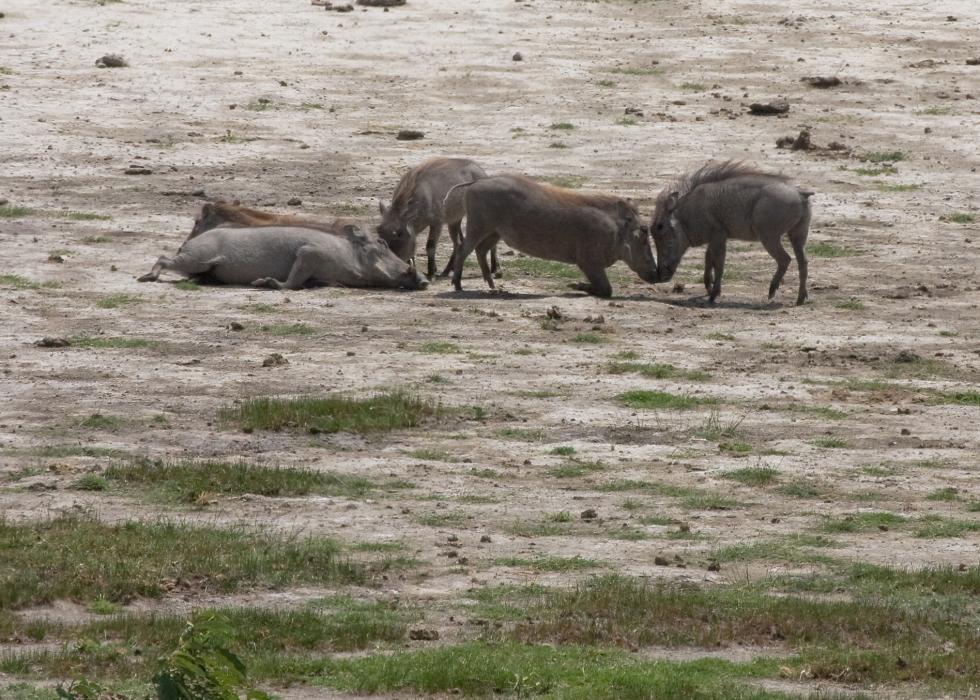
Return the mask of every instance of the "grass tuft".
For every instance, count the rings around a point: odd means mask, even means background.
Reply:
[[[682,410],[689,410],[705,405],[710,405],[718,402],[714,399],[697,397],[688,395],[677,395],[659,391],[639,390],[622,393],[616,397],[621,403],[630,408],[641,409]]]

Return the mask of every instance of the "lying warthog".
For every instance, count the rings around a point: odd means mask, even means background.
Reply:
[[[436,158],[427,161],[407,172],[400,180],[394,192],[390,206],[386,207],[383,202],[379,204],[383,220],[376,231],[400,258],[407,261],[415,256],[417,234],[428,226],[429,231],[426,247],[428,276],[432,277],[436,274],[435,255],[443,224],[448,225],[454,253],[440,276],[446,276],[452,267],[462,234],[461,222],[466,214],[462,193],[449,194],[455,185],[469,183],[485,177],[486,173],[479,165],[471,160],[455,158]],[[499,268],[495,250],[491,252],[493,271],[497,272]]]
[[[428,283],[414,268],[394,255],[383,241],[369,236],[352,225],[342,234],[328,234],[321,231],[297,227],[269,226],[249,228],[215,228],[185,242],[174,258],[161,257],[149,273],[139,278],[141,282],[156,281],[163,270],[170,270],[190,276],[205,276],[219,283],[246,285],[279,289],[298,289],[309,283],[357,287],[402,287],[410,289],[424,288]]]
[[[720,293],[728,239],[759,240],[778,265],[770,285],[769,298],[773,299],[791,260],[779,241],[787,233],[796,257],[799,271],[798,305],[806,301],[807,259],[804,251],[811,217],[810,196],[814,193],[790,186],[786,177],[762,172],[738,162],[727,161],[723,163],[710,163],[676,181],[663,190],[658,197],[651,228],[659,262],[659,281],[665,282],[671,279],[688,246],[707,245],[703,281],[712,304]]]
[[[204,232],[220,226],[237,227],[283,226],[308,228],[336,234],[344,233],[344,227],[352,223],[341,218],[328,223],[291,215],[282,215],[242,206],[238,200],[231,202],[218,200],[204,204],[195,219],[193,228],[187,240],[193,239]]]
[[[657,281],[657,268],[646,227],[640,225],[638,212],[632,203],[611,195],[580,193],[540,183],[523,176],[503,175],[483,179],[465,187],[467,228],[463,243],[454,261],[453,285],[460,292],[464,260],[475,248],[485,281],[493,290],[494,284],[485,253],[501,239],[510,246],[528,255],[577,265],[590,282],[574,286],[598,297],[610,297],[613,289],[604,270],[621,259],[644,280],[651,283]]]

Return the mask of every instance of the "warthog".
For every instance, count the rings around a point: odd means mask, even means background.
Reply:
[[[807,263],[805,247],[811,216],[809,197],[815,193],[790,186],[786,177],[762,172],[738,162],[727,161],[722,163],[710,163],[684,176],[664,189],[658,197],[651,227],[659,262],[659,282],[669,282],[688,246],[707,245],[703,282],[712,304],[720,293],[728,239],[758,240],[778,264],[769,289],[769,299],[773,298],[792,259],[781,246],[780,237],[787,234],[796,256],[799,273],[799,288],[797,304],[803,304],[807,297]]]
[[[204,232],[220,226],[237,227],[283,226],[307,228],[332,233],[344,233],[344,227],[353,223],[342,219],[337,219],[329,223],[286,214],[282,215],[242,206],[238,200],[231,202],[217,200],[217,201],[205,203],[195,218],[192,230],[187,240],[193,239]]]
[[[279,289],[298,289],[309,283],[357,287],[402,287],[410,289],[424,288],[428,283],[414,268],[394,255],[383,241],[369,236],[353,226],[348,226],[343,234],[330,234],[306,228],[269,226],[237,229],[218,227],[185,242],[174,258],[161,257],[149,273],[139,278],[141,282],[156,281],[163,270],[171,270],[189,276],[205,276],[219,283],[246,285]]]
[[[376,231],[403,260],[409,261],[415,254],[418,233],[428,226],[429,231],[426,247],[428,276],[432,277],[436,274],[435,253],[444,223],[448,225],[454,252],[440,276],[446,276],[450,270],[462,236],[461,222],[466,214],[462,193],[449,194],[454,185],[472,182],[487,176],[485,171],[472,160],[453,158],[436,158],[427,161],[407,172],[400,180],[394,192],[390,206],[379,203],[382,220]],[[497,272],[499,268],[495,249],[491,252],[493,272]]]
[[[526,177],[514,175],[503,175],[482,179],[464,188],[467,214],[467,231],[454,262],[453,285],[460,292],[464,260],[475,248],[485,281],[493,290],[494,284],[486,259],[486,252],[500,240],[528,255],[578,265],[589,282],[574,287],[600,297],[610,297],[613,289],[604,270],[621,259],[644,280],[652,283],[657,280],[657,268],[646,227],[640,225],[638,212],[633,204],[613,195],[580,193],[537,182]]]

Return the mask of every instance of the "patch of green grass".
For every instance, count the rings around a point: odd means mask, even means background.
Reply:
[[[846,440],[840,438],[830,437],[823,437],[819,438],[815,438],[810,442],[817,447],[827,449],[832,449],[847,448],[848,444]]]
[[[954,114],[952,107],[948,106],[940,106],[934,105],[918,111],[915,114],[924,115],[936,116]]]
[[[975,222],[976,217],[974,214],[965,212],[957,212],[945,216],[945,220],[954,223],[963,224]]]
[[[581,271],[575,266],[559,262],[530,257],[518,257],[507,262],[508,273],[512,270],[516,273],[529,276],[566,279],[578,279],[582,277]],[[546,319],[556,321],[556,319]]]
[[[963,391],[938,393],[933,398],[934,402],[939,403],[980,407],[980,391],[973,390]]]
[[[840,517],[826,517],[819,530],[829,533],[860,533],[873,531],[883,528],[888,529],[901,526],[908,522],[907,518],[889,512],[880,511],[860,512]]]
[[[336,474],[326,471],[253,465],[243,462],[142,462],[111,465],[102,473],[105,480],[125,486],[150,489],[164,500],[194,504],[204,494],[218,494],[231,495],[252,494],[270,497],[295,497],[307,495],[361,497],[376,488],[374,482],[366,478]]]
[[[559,446],[550,450],[549,454],[561,456],[570,456],[576,454],[576,449],[571,446]]]
[[[717,403],[716,399],[698,397],[687,395],[678,395],[660,391],[640,390],[633,390],[619,395],[615,398],[621,403],[630,408],[652,410],[689,410],[705,405],[711,405]]]
[[[115,430],[121,425],[122,421],[120,417],[98,413],[93,413],[79,422],[79,427],[98,430]]]
[[[747,486],[759,487],[768,486],[778,480],[779,475],[779,471],[770,467],[748,467],[739,469],[727,471],[721,474],[721,478],[738,482]]]
[[[500,503],[501,499],[494,496],[475,494],[464,494],[455,499],[458,503],[479,505],[484,504],[491,504]]]
[[[646,363],[622,361],[616,361],[608,364],[606,370],[613,374],[635,373],[645,376],[660,379],[685,379],[691,381],[708,381],[711,377],[710,373],[700,370],[686,370],[677,368],[671,364],[661,363]]]
[[[861,255],[861,252],[854,249],[828,242],[811,242],[806,247],[807,256],[822,258],[832,258],[849,257]]]
[[[707,555],[709,559],[721,562],[736,562],[769,561],[790,564],[826,564],[832,561],[831,557],[811,550],[841,546],[836,541],[820,536],[800,534],[787,537],[767,539],[743,544],[731,545],[714,550]]]
[[[724,341],[736,341],[736,336],[732,334],[719,332],[713,332],[706,335],[705,338],[709,340]]]
[[[86,236],[82,238],[82,242],[88,244],[100,244],[113,242],[111,237],[103,235],[95,235],[93,236]]]
[[[451,383],[449,379],[442,375],[437,374],[427,375],[426,380],[427,382],[433,384],[447,384]]]
[[[719,411],[712,409],[709,415],[702,424],[690,430],[691,434],[697,437],[710,441],[717,441],[725,439],[732,440],[736,440],[741,437],[740,426],[744,420],[744,416],[733,418],[727,421],[723,421]]]
[[[110,309],[114,309],[126,305],[138,302],[142,300],[141,296],[125,293],[117,293],[99,299],[96,303],[97,308]]]
[[[293,323],[291,324],[272,324],[260,326],[260,330],[271,335],[284,337],[293,336],[308,336],[316,333],[316,329],[304,323]]]
[[[640,354],[634,351],[626,350],[628,351],[619,351],[610,355],[613,360],[631,361],[640,359]]]
[[[906,160],[906,154],[900,151],[875,151],[871,152],[867,152],[862,155],[862,160],[874,163],[889,163],[898,162]]]
[[[615,81],[610,80],[606,79],[594,80],[594,84],[599,87],[610,88],[616,87]]]
[[[90,518],[63,516],[51,520],[18,524],[0,521],[0,546],[5,562],[0,589],[0,610],[43,604],[59,598],[94,600],[100,598],[115,602],[134,596],[160,597],[170,581],[199,581],[198,587],[226,592],[256,585],[280,586],[311,583],[360,582],[364,577],[360,570],[339,558],[339,546],[330,539],[295,538],[284,540],[257,532],[162,523],[129,522],[111,525]]]
[[[559,141],[554,141],[549,144],[547,148],[556,149],[567,149],[570,147],[566,143]]]
[[[457,354],[462,352],[461,348],[457,345],[453,343],[440,341],[426,343],[420,347],[419,351],[423,353],[432,354]]]
[[[621,75],[642,76],[650,76],[661,75],[665,72],[662,68],[656,67],[615,67],[609,70],[610,73]]]
[[[965,510],[968,512],[980,512],[980,500],[973,500],[966,504]]]
[[[505,533],[520,537],[543,537],[562,536],[574,534],[571,523],[565,522],[543,521],[545,522],[533,521],[514,521],[502,527]]]
[[[875,185],[877,189],[886,192],[905,192],[918,190],[922,188],[922,185],[909,183],[908,184],[876,182]]]
[[[812,414],[820,417],[832,420],[841,420],[847,418],[849,414],[844,411],[830,407],[812,405],[806,404],[795,403],[780,408],[784,410],[788,410],[796,412]]]
[[[172,287],[185,291],[202,291],[203,287],[194,280],[186,279],[176,282]]]
[[[102,476],[94,474],[88,474],[78,478],[72,485],[73,489],[85,491],[104,491],[108,489],[109,485],[107,480]]]
[[[444,511],[417,515],[413,518],[418,524],[429,527],[441,527],[459,525],[467,520],[469,516],[465,512],[459,511]]]
[[[306,110],[323,110],[323,105],[319,103],[305,102],[301,104],[301,109]]]
[[[494,563],[501,566],[530,569],[539,572],[566,572],[587,570],[600,566],[599,562],[576,555],[572,557],[562,557],[558,556],[542,557],[531,559],[516,557],[508,557],[495,560]]]
[[[70,338],[70,342],[73,347],[101,349],[127,349],[148,348],[156,346],[158,342],[139,338],[112,337],[98,336],[78,336]]]
[[[685,82],[678,87],[682,90],[690,92],[705,92],[708,88],[704,84],[696,83]]]
[[[244,431],[298,429],[313,433],[351,432],[364,434],[416,427],[425,421],[444,414],[441,407],[417,395],[401,390],[393,390],[362,399],[341,395],[284,399],[263,397],[243,400],[239,404],[220,410],[219,417],[224,424],[238,424]]]
[[[835,304],[835,307],[839,309],[858,311],[865,310],[865,305],[860,301],[854,298]]]
[[[576,189],[580,188],[587,182],[587,178],[583,176],[567,175],[560,175],[543,178],[544,181],[557,187],[568,189]],[[507,265],[512,266],[513,260]]]
[[[22,218],[33,215],[35,211],[29,208],[10,205],[0,206],[0,218],[6,218],[11,219]]]
[[[797,498],[817,498],[821,497],[825,494],[824,490],[817,486],[814,482],[806,480],[797,480],[780,485],[776,490],[781,494]]]
[[[878,167],[859,167],[852,170],[858,175],[868,177],[875,177],[883,175],[890,175],[897,174],[897,169],[888,165]]]
[[[719,449],[724,452],[734,456],[745,456],[749,454],[754,450],[751,444],[743,441],[727,441],[725,442],[719,443]]]
[[[488,468],[474,468],[469,471],[469,474],[480,478],[493,479],[499,479],[502,475],[500,471]]]
[[[123,609],[118,603],[99,598],[88,605],[88,610],[94,614],[101,615],[114,615],[119,613]]]
[[[578,478],[596,472],[606,470],[606,465],[599,461],[572,459],[562,465],[549,470],[548,474],[553,477],[558,478]]]
[[[552,130],[570,131],[576,128],[574,124],[567,122],[556,122],[551,124],[548,128]]]
[[[741,504],[736,500],[718,493],[704,491],[684,497],[681,502],[684,507],[690,510],[730,510],[739,507]]]
[[[103,214],[73,211],[65,214],[68,219],[79,221],[107,221],[112,219],[112,216]]]
[[[627,126],[633,126],[639,123],[637,119],[632,116],[627,115],[620,118],[616,121],[616,125]]]
[[[579,333],[571,338],[571,342],[582,344],[601,344],[607,342],[607,337],[603,334],[592,332],[587,332],[583,333]]]
[[[506,439],[529,442],[536,442],[544,439],[545,435],[544,431],[537,429],[513,428],[508,427],[495,431],[496,436]]]
[[[60,283],[51,281],[40,283],[19,275],[11,274],[0,274],[0,286],[8,286],[24,290],[35,290],[47,288],[53,289],[61,287]]]
[[[980,532],[980,521],[944,519],[939,517],[927,517],[919,520],[914,536],[918,538],[934,539],[949,538],[958,538],[971,533]]]
[[[959,490],[954,487],[944,487],[930,492],[926,497],[927,500],[947,502],[955,501],[960,499]]]

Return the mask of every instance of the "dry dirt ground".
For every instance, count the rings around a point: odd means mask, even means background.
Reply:
[[[14,522],[83,509],[109,520],[168,517],[338,537],[343,542],[401,542],[419,566],[384,583],[384,592],[433,606],[428,625],[457,636],[437,604],[475,586],[508,582],[564,585],[599,571],[700,582],[724,582],[782,570],[778,562],[749,562],[708,570],[710,554],[724,547],[816,531],[825,518],[870,510],[980,522],[969,506],[980,498],[977,380],[980,375],[979,66],[975,66],[980,7],[974,0],[927,4],[886,0],[622,2],[411,0],[404,8],[333,13],[300,0],[215,2],[4,1],[0,12],[0,197],[31,212],[0,219],[0,509]],[[293,213],[372,219],[404,169],[434,155],[471,156],[492,172],[511,171],[635,199],[646,217],[669,179],[710,159],[739,158],[786,173],[815,194],[808,305],[795,307],[795,263],[774,303],[764,298],[774,264],[758,244],[730,245],[722,298],[710,307],[701,295],[700,250],[690,251],[673,283],[648,286],[617,264],[612,301],[569,291],[564,273],[505,252],[501,295],[490,294],[469,265],[460,296],[441,278],[421,293],[329,288],[289,292],[136,283],[159,255],[176,250],[206,194]],[[319,469],[412,485],[365,499],[227,497],[201,508],[172,509],[125,494],[75,491],[70,484],[105,467],[106,457],[38,457],[38,449],[56,446],[113,448],[128,458],[235,460]],[[218,424],[217,411],[242,398],[342,392],[359,397],[392,387],[410,388],[449,407],[480,407],[457,418],[379,437],[243,432]],[[840,535],[842,558],[901,567],[978,563],[979,531],[929,538],[901,529]],[[705,509],[672,497],[604,491],[601,486],[628,478],[696,488],[735,500],[724,509]],[[717,401],[688,410],[629,409],[616,396],[631,390],[656,390]],[[598,561],[598,569],[545,574],[502,560],[575,555]],[[35,347],[42,336],[146,339],[153,345],[133,348]],[[711,374],[662,378],[608,370],[621,357]],[[777,150],[776,140],[805,128],[820,147],[839,141],[845,150]],[[777,480],[761,488],[724,478],[743,467],[773,467]],[[577,535],[538,536],[532,527],[565,510]],[[748,115],[748,104],[782,98],[791,106],[785,117]],[[842,86],[816,90],[802,77],[839,75]],[[96,58],[121,53],[130,67],[97,69]],[[105,430],[81,425],[93,413],[116,418]],[[144,606],[181,610],[195,601],[164,599]],[[424,131],[420,141],[395,140],[403,127]],[[249,598],[255,604],[272,604],[297,591]],[[445,557],[450,534],[461,542],[457,558]],[[262,367],[272,352],[284,355],[287,366]],[[926,498],[945,486],[957,489],[950,500]],[[601,463],[565,478],[560,467]],[[69,604],[36,613],[78,615]],[[642,517],[663,516],[675,525],[645,525]],[[287,324],[304,324],[302,333],[275,332]],[[133,164],[152,174],[125,175]]]

